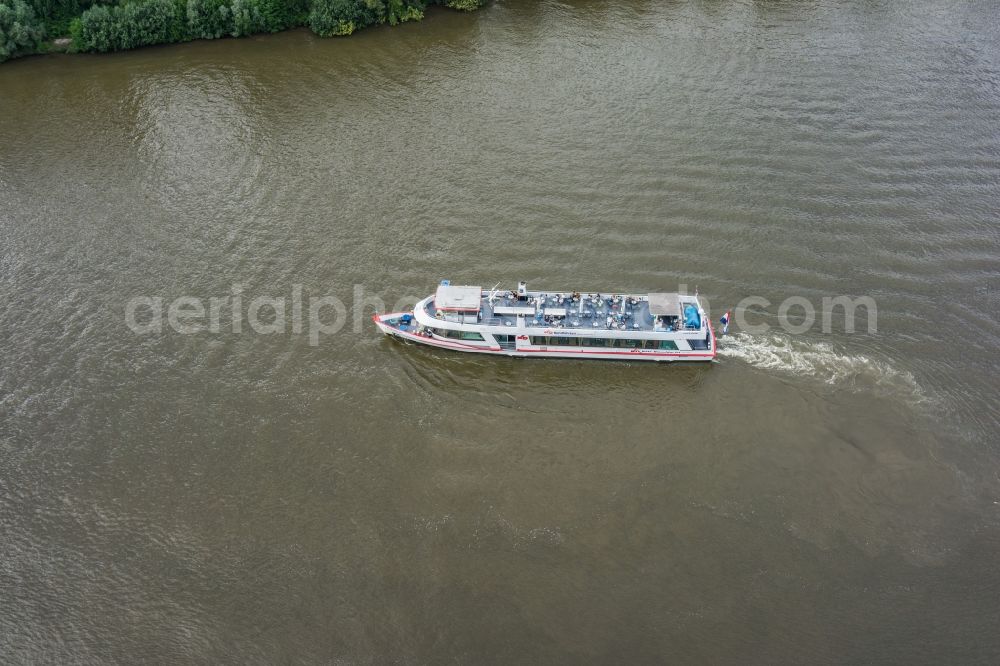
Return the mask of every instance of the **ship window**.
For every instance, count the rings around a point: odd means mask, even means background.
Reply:
[[[430,329],[432,333],[441,337],[453,339],[477,341],[483,341],[484,339],[480,333],[449,329]]]
[[[577,346],[578,342],[577,338],[565,337],[552,337],[549,341],[553,344],[561,346]]]
[[[671,340],[661,340],[659,346],[660,349],[665,350],[677,350],[677,345]]]
[[[547,338],[543,336],[531,336],[530,339],[531,344],[537,346],[547,346]]]
[[[654,340],[645,340],[643,345],[645,349],[654,349],[658,348],[658,341]]]
[[[598,347],[604,347],[608,345],[609,340],[601,338],[583,338],[581,341],[583,342],[583,346]]]

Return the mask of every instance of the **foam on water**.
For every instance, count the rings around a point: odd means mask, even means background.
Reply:
[[[924,391],[911,372],[894,367],[890,361],[859,354],[852,354],[830,343],[795,337],[781,333],[754,334],[740,332],[720,338],[718,353],[720,357],[739,359],[755,367],[798,377],[811,377],[829,385],[854,391],[874,391],[899,397],[911,402],[922,402],[925,398]]]

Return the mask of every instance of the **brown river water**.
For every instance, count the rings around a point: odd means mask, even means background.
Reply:
[[[472,14],[434,11],[422,22],[325,41],[305,31],[94,56],[41,56],[0,65],[0,654],[4,663],[392,663],[991,664],[1000,662],[1000,123],[1000,23],[995,2],[820,0],[809,2],[504,1]],[[374,304],[424,296],[444,277],[458,283],[563,289],[656,291],[697,288],[717,319],[729,307],[742,314],[713,364],[685,365],[498,359],[419,348],[380,337],[369,319]],[[181,297],[222,302],[222,327],[185,334],[166,323],[168,305]],[[310,298],[335,295],[344,305],[323,310],[324,334],[290,324],[296,293],[308,311]],[[877,331],[860,314],[853,333],[824,297],[870,297],[877,305]],[[162,298],[163,325],[135,333],[126,322],[131,298]],[[284,299],[287,317],[262,309],[272,328],[249,326],[249,302],[261,296]],[[780,305],[794,296],[793,326],[813,303],[818,320],[797,334],[781,325]],[[233,290],[242,297],[241,331],[232,332]],[[151,304],[137,314],[140,325],[155,321]]]

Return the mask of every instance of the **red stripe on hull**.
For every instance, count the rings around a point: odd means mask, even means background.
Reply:
[[[549,354],[551,358],[560,358],[556,354],[563,356],[598,356],[628,358],[693,358],[707,360],[714,359],[717,354],[716,340],[713,329],[710,324],[708,328],[711,341],[711,351],[706,353],[618,351],[526,349],[504,350],[498,347],[482,347],[421,336],[402,331],[382,322],[380,316],[376,314],[371,318],[384,333],[413,341],[417,343],[439,348],[507,356],[515,356],[534,353]],[[409,313],[395,313],[382,316],[387,319]]]

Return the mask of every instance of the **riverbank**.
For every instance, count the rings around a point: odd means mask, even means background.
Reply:
[[[422,19],[428,6],[439,5],[461,11],[472,11],[484,5],[487,0],[119,0],[114,4],[95,4],[95,0],[0,0],[0,62],[14,58],[57,51],[80,52],[104,52],[128,50],[145,46],[278,32],[306,26],[319,36],[346,36],[366,27],[383,24],[392,25]]]

